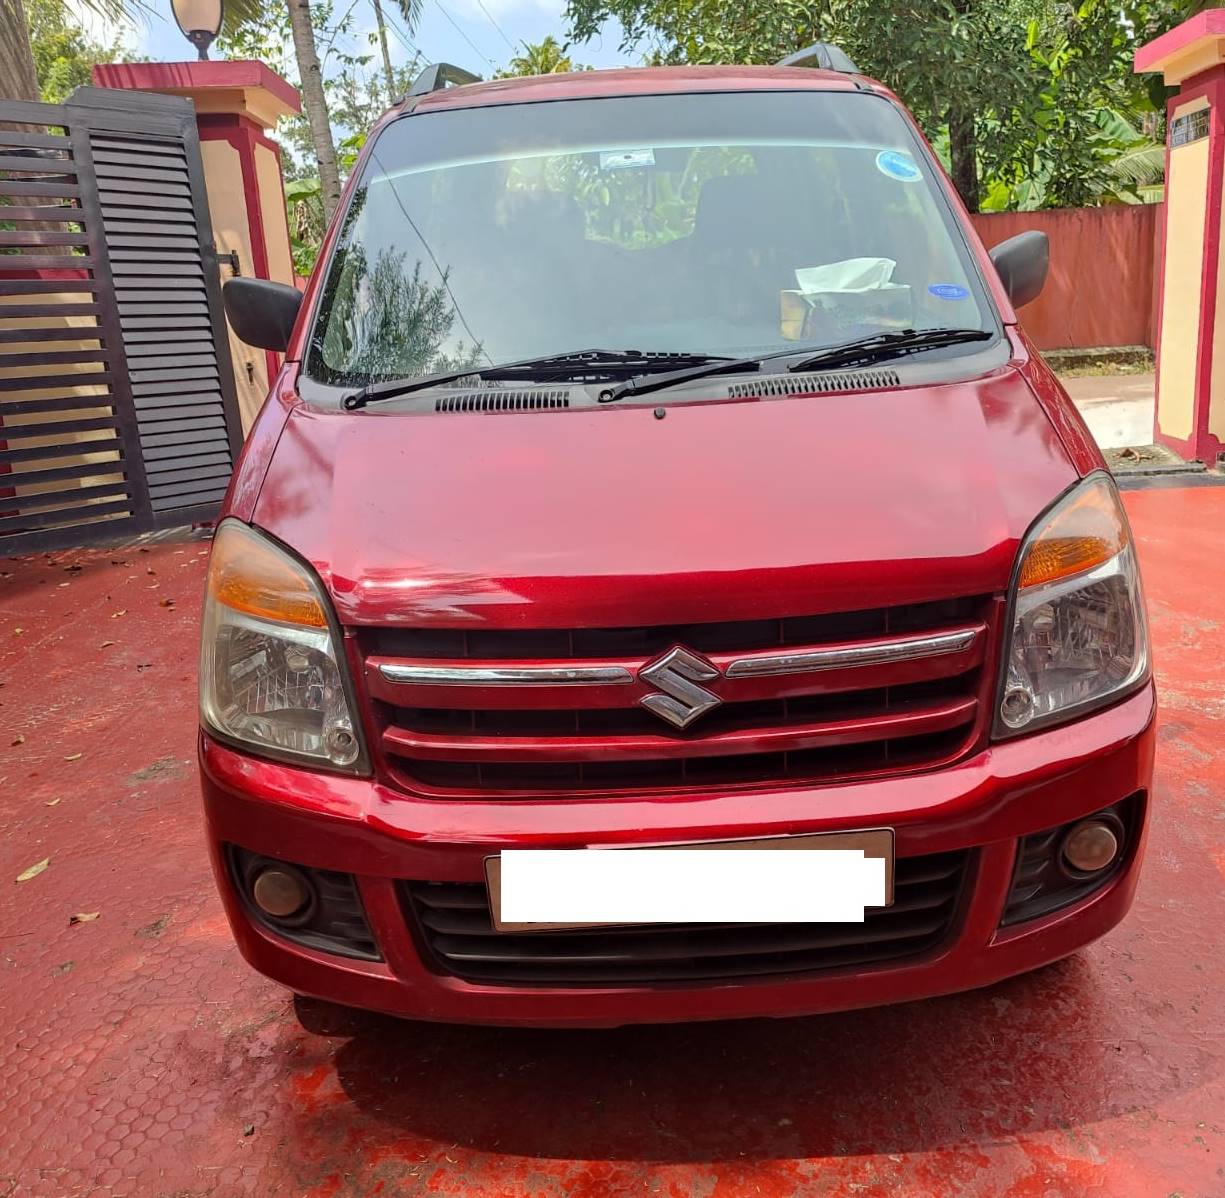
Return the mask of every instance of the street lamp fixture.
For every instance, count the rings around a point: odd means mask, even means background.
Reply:
[[[198,51],[199,60],[208,59],[208,48],[220,31],[223,17],[223,0],[171,0],[172,11],[180,30]]]

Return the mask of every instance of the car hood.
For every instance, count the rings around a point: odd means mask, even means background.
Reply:
[[[525,413],[397,414],[376,410],[339,414],[298,407],[287,422],[259,495],[253,520],[314,564],[330,590],[344,624],[522,627],[582,627],[682,623],[818,614],[1001,591],[1006,588],[1020,540],[1035,517],[1077,477],[1054,429],[1020,374],[1006,368],[984,379],[918,388],[750,401]]]

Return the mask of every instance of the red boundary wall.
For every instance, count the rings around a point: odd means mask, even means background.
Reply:
[[[988,249],[1029,228],[1045,231],[1050,239],[1051,273],[1040,299],[1020,310],[1021,323],[1040,349],[1155,345],[1159,250],[1164,204],[1149,204],[982,214],[971,219]]]

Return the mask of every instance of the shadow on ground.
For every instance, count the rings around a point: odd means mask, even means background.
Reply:
[[[810,1158],[919,1152],[1101,1121],[1153,1103],[1178,1082],[1155,1076],[1139,1079],[1118,1064],[1129,1046],[1100,1032],[1119,1026],[1099,989],[1093,963],[1082,954],[1029,976],[966,995],[831,1016],[582,1031],[471,1028],[406,1022],[298,1000],[299,1016],[310,1030],[349,1037],[334,1058],[340,1085],[354,1105],[393,1136],[404,1134],[473,1149],[539,1158],[693,1163],[744,1158]],[[1037,1057],[1042,1065],[1041,1085],[1031,1084]]]

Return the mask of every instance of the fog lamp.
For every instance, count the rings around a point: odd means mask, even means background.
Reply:
[[[1062,846],[1062,854],[1066,863],[1075,870],[1086,874],[1099,872],[1112,864],[1118,855],[1120,846],[1118,834],[1110,824],[1102,820],[1090,819],[1077,824],[1067,833]]]
[[[268,916],[279,919],[286,919],[302,913],[311,901],[312,893],[308,882],[299,872],[282,866],[270,866],[259,872],[252,885],[252,896],[258,908]]]

